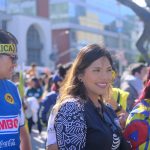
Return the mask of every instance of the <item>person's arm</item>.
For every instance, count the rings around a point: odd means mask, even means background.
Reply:
[[[20,122],[20,144],[21,150],[31,150],[31,144],[29,134],[27,128],[26,129],[24,125],[25,123],[24,118],[24,114],[22,109],[21,108]]]
[[[58,150],[58,148],[57,144],[52,144],[48,146],[46,150]]]
[[[56,114],[55,114],[53,110],[52,110],[49,117],[47,129],[47,141],[46,142],[47,150],[58,150],[56,137],[56,133],[54,127],[54,122]]]
[[[59,111],[56,117],[55,122],[56,140],[57,138],[58,149],[63,149],[67,150],[74,149],[81,150],[85,150],[86,138],[86,134],[87,130],[86,123],[84,119],[83,110],[83,108],[79,103],[75,102],[68,102],[62,106]]]
[[[127,113],[122,113],[118,115],[119,120],[122,130],[123,133],[125,128],[126,122],[126,121],[128,117],[129,114],[126,112]]]
[[[23,125],[20,129],[20,137],[21,145],[20,143],[21,150],[31,150],[31,144],[29,134],[27,131],[27,130]]]

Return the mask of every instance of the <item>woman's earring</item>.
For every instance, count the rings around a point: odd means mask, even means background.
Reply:
[[[113,82],[116,76],[116,74],[114,70],[112,72],[112,78]]]

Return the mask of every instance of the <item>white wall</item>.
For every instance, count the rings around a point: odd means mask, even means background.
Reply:
[[[24,64],[27,62],[27,38],[27,32],[30,26],[33,25],[35,26],[38,31],[40,35],[40,38],[42,42],[44,47],[43,47],[41,59],[43,64],[46,66],[51,66],[51,68],[53,64],[49,59],[49,55],[51,52],[51,28],[50,21],[47,19],[46,19],[39,17],[34,17],[19,15],[14,15],[10,21],[8,21],[8,31],[15,35],[17,38],[19,43],[18,46],[18,54],[19,58],[18,63],[19,65]]]

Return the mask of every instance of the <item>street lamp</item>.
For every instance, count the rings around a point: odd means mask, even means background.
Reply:
[[[74,55],[71,55],[71,59],[75,59],[74,58],[81,48],[87,45],[88,44],[82,43],[74,43],[71,48],[68,49],[58,54],[57,57],[59,59],[62,57],[67,56],[65,55],[72,54]]]
[[[75,48],[71,48],[67,50],[58,54],[58,58],[64,57],[66,55],[72,52],[76,52],[77,54],[78,50]]]

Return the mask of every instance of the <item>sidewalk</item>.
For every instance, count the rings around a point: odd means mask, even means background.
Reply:
[[[40,136],[37,129],[36,128],[36,127],[33,127],[32,131],[31,136],[32,150],[45,150],[45,146],[46,136],[46,128],[44,128],[41,134]]]

